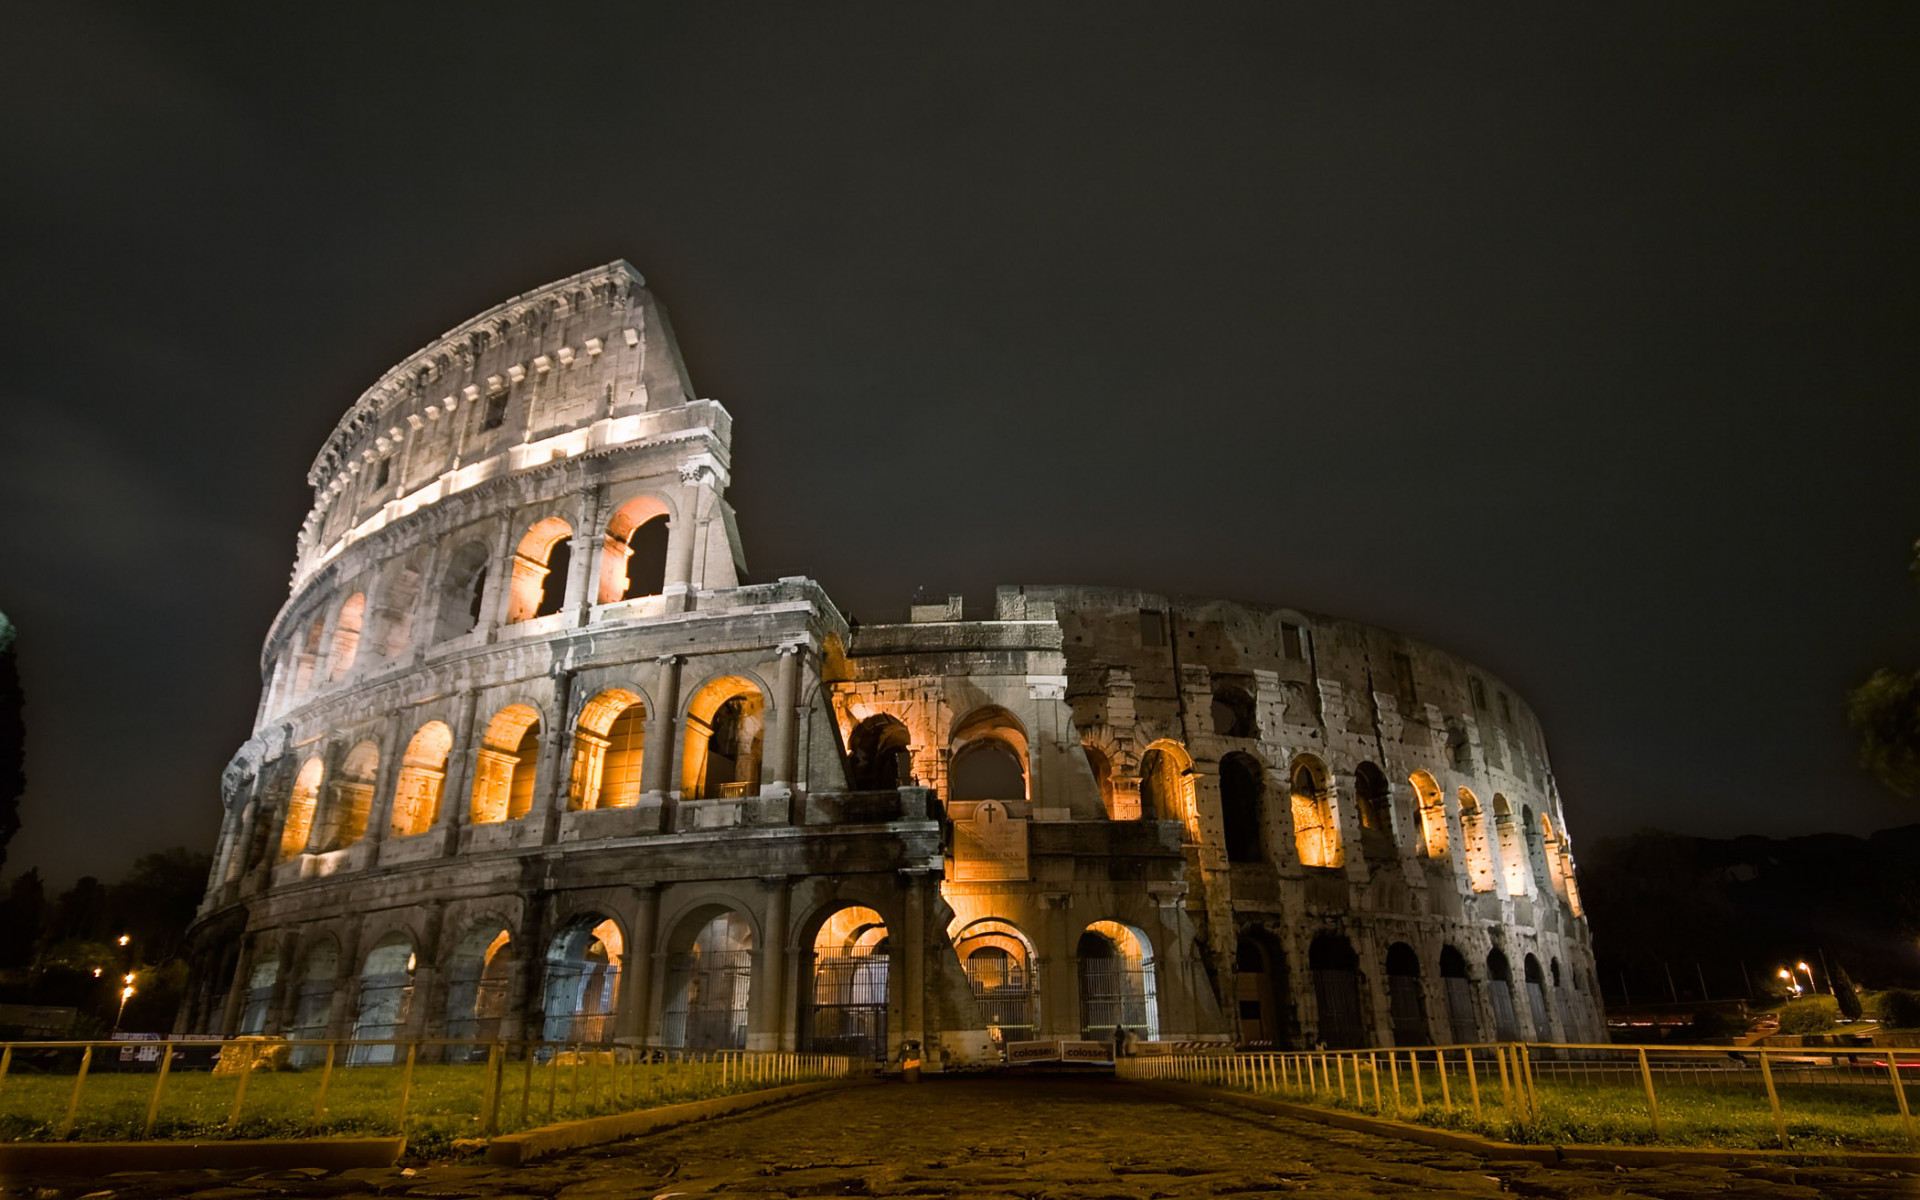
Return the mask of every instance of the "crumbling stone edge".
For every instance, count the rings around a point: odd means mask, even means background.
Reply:
[[[1411,1123],[1194,1085],[1159,1081],[1127,1081],[1130,1085],[1158,1092],[1175,1102],[1186,1104],[1222,1101],[1258,1111],[1346,1129],[1403,1139],[1436,1148],[1460,1151],[1498,1160],[1519,1160],[1548,1163],[1570,1160],[1594,1161],[1624,1167],[1671,1165],[1733,1165],[1757,1163],[1790,1164],[1808,1163],[1920,1173],[1920,1154],[1651,1146],[1583,1145],[1530,1145],[1505,1142]]]
[[[94,1176],[126,1171],[160,1171],[203,1168],[222,1169],[272,1169],[321,1168],[329,1171],[392,1167],[407,1145],[405,1137],[361,1137],[119,1142],[0,1143],[0,1181],[18,1175],[40,1174]]]
[[[497,1166],[518,1166],[553,1153],[614,1142],[682,1124],[711,1119],[828,1090],[869,1083],[871,1078],[810,1082],[613,1115],[563,1122],[493,1138],[487,1146],[487,1162]]]

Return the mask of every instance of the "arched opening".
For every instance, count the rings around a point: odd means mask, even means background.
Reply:
[[[442,722],[432,721],[420,727],[406,746],[396,784],[391,821],[391,830],[394,836],[412,836],[429,831],[438,820],[452,738],[451,730]]]
[[[339,681],[347,676],[355,661],[360,640],[366,602],[364,593],[356,592],[343,603],[335,622],[333,643],[329,657],[329,681]]]
[[[324,769],[322,762],[318,757],[312,757],[304,763],[296,779],[289,798],[287,814],[283,826],[279,857],[280,861],[286,861],[306,851]]]
[[[292,1019],[286,1032],[289,1039],[295,1041],[319,1041],[327,1036],[338,971],[339,953],[337,945],[330,937],[309,948],[301,970],[294,999]],[[293,1065],[307,1065],[323,1060],[326,1047],[317,1045],[297,1045],[290,1051]]]
[[[888,931],[879,913],[871,908],[850,905],[834,912],[823,924],[813,942],[813,990],[804,1028],[807,1043],[813,1052],[844,1055],[883,1062],[888,1054],[888,1013],[891,946]]]
[[[396,1061],[398,1047],[387,1040],[399,1038],[406,1024],[411,1004],[416,959],[410,939],[404,933],[394,932],[383,937],[367,955],[360,976],[359,1004],[350,1036],[357,1044],[351,1048],[348,1061],[352,1065],[385,1064]]]
[[[1094,779],[1104,812],[1110,820],[1115,816],[1115,792],[1112,763],[1104,751],[1093,744],[1082,742],[1082,750]]]
[[[1157,988],[1151,943],[1141,930],[1105,919],[1088,926],[1080,936],[1076,949],[1079,973],[1082,1036],[1090,1040],[1119,1040],[1124,1034],[1150,1041],[1158,1038]]]
[[[1523,961],[1523,979],[1533,1026],[1532,1037],[1539,1042],[1553,1039],[1545,991],[1545,979],[1540,963],[1535,955],[1527,954]]]
[[[1561,965],[1556,957],[1549,960],[1549,979],[1552,990],[1551,995],[1552,1010],[1559,1016],[1564,1027],[1564,1036],[1569,1040],[1575,1040],[1579,1036],[1576,1026],[1583,1023],[1580,1019],[1584,1010],[1574,1008],[1570,1003],[1565,986]]]
[[[364,635],[369,639],[372,650],[382,661],[392,662],[401,656],[409,642],[422,581],[422,573],[430,551],[424,548],[415,553],[412,560],[400,563],[391,570],[378,602],[369,616]]]
[[[641,793],[646,711],[636,692],[616,688],[601,692],[583,706],[574,737],[574,756],[569,780],[568,809],[574,811],[635,806]]]
[[[1491,950],[1487,958],[1488,992],[1495,1025],[1495,1041],[1510,1042],[1520,1039],[1512,991],[1512,983],[1509,963],[1503,952],[1496,948]]]
[[[342,761],[340,769],[328,788],[328,802],[326,806],[326,827],[321,842],[322,853],[344,849],[358,842],[366,831],[379,757],[377,745],[370,741],[363,741],[352,747]]]
[[[760,795],[766,701],[756,686],[745,678],[730,676],[711,681],[699,690],[688,705],[683,762],[683,796],[694,799],[718,799]]]
[[[512,560],[507,622],[514,623],[558,612],[564,602],[567,578],[571,555],[571,526],[559,517],[549,517],[533,525],[522,538]]]
[[[1375,858],[1392,857],[1396,852],[1390,785],[1382,770],[1373,762],[1361,762],[1355,769],[1355,795],[1361,826],[1361,840],[1364,853]]]
[[[1493,864],[1485,816],[1475,794],[1465,787],[1458,790],[1463,841],[1463,851],[1470,889],[1475,892],[1492,892],[1496,885],[1496,874]]]
[[[268,958],[254,965],[249,977],[239,1033],[244,1036],[264,1034],[273,991],[278,978],[280,965],[277,958]]]
[[[515,704],[498,711],[489,723],[479,748],[471,801],[472,824],[488,824],[523,817],[531,808],[539,749],[539,714],[529,705]]]
[[[755,939],[745,918],[734,911],[707,909],[683,922],[675,950],[670,954],[662,1042],[669,1047],[696,1049],[745,1049],[752,978],[751,962]]]
[[[998,1043],[1031,1039],[1037,1023],[1037,981],[1035,977],[1035,954],[1031,941],[1013,924],[997,919],[983,919],[966,925],[955,939],[956,952],[966,972],[981,1020]]]
[[[1309,962],[1318,1010],[1320,1042],[1329,1049],[1357,1048],[1366,1044],[1365,1023],[1362,1007],[1358,956],[1344,935],[1323,933],[1315,937],[1309,948]]]
[[[1543,863],[1544,877],[1550,880],[1553,890],[1564,900],[1569,897],[1568,885],[1567,856],[1564,843],[1547,814],[1543,812],[1539,818],[1539,834]]]
[[[1263,824],[1265,772],[1261,763],[1248,754],[1234,751],[1220,760],[1219,779],[1225,847],[1229,862],[1248,863],[1267,861]]]
[[[1517,822],[1508,801],[1503,795],[1496,793],[1493,799],[1494,822],[1497,835],[1500,857],[1505,873],[1506,893],[1510,896],[1524,896],[1530,893],[1530,872],[1526,848],[1523,842],[1523,825]]]
[[[1344,865],[1344,853],[1324,769],[1315,760],[1303,759],[1295,767],[1292,778],[1291,802],[1296,848],[1302,865],[1312,867],[1338,867]]]
[[[553,937],[545,958],[542,1039],[552,1042],[599,1043],[611,1040],[624,952],[624,937],[617,923],[599,913],[575,916]]]
[[[1188,840],[1194,840],[1191,818],[1192,810],[1193,769],[1191,758],[1178,743],[1163,740],[1152,743],[1141,757],[1140,782],[1141,818],[1145,820],[1175,820],[1181,822]]]
[[[955,802],[994,800],[1023,803],[1028,797],[1027,760],[1027,739],[1019,723],[1004,709],[989,707],[974,711],[957,725],[950,747],[949,800]]]
[[[1255,738],[1259,736],[1254,698],[1245,689],[1237,685],[1225,684],[1216,688],[1211,702],[1210,713],[1213,730],[1216,736],[1238,738]]]
[[[1447,859],[1450,850],[1449,835],[1442,791],[1429,772],[1422,770],[1413,772],[1408,778],[1417,802],[1421,841],[1420,846],[1425,857],[1436,860]]]
[[[514,954],[510,931],[503,925],[493,922],[476,925],[460,940],[449,963],[446,1026],[447,1038],[472,1038],[479,1043],[502,1035],[502,1021],[507,1012]],[[488,1050],[482,1044],[454,1050],[452,1059],[485,1059]]]
[[[293,690],[297,694],[303,694],[311,688],[316,667],[320,656],[324,627],[324,615],[314,617],[307,627],[297,656]]]
[[[890,714],[880,713],[868,717],[855,726],[848,740],[849,775],[852,788],[857,791],[889,790],[908,785],[913,779],[909,730],[903,722]]]
[[[1440,971],[1446,1000],[1449,1036],[1453,1044],[1476,1044],[1480,1038],[1466,959],[1455,946],[1447,945],[1442,948],[1440,959]]]
[[[1421,982],[1418,955],[1407,943],[1395,943],[1389,947],[1385,962],[1389,994],[1389,1011],[1394,1046],[1418,1046],[1431,1044],[1431,1037]]]
[[[639,496],[626,501],[609,521],[603,542],[601,570],[597,600],[601,604],[660,594],[664,589],[669,521],[666,505],[655,497]]]
[[[435,641],[442,641],[469,633],[479,626],[487,578],[488,548],[476,541],[464,544],[451,555],[442,576],[436,599],[433,637]]]
[[[1241,933],[1236,945],[1236,991],[1238,1034],[1241,1043],[1257,1046],[1285,1047],[1291,1043],[1293,1032],[1287,965],[1284,954],[1277,940],[1263,928],[1251,927]]]

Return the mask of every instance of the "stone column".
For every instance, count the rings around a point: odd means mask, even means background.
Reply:
[[[706,482],[712,469],[704,464],[687,463],[681,466],[680,473],[683,484],[680,511],[671,528],[670,567],[663,589],[667,611],[688,611],[693,610],[697,588],[694,578],[695,554],[699,537],[700,513],[707,489]]]
[[[773,794],[791,794],[796,790],[797,766],[797,711],[800,694],[800,665],[805,653],[805,643],[791,642],[778,647],[777,693],[774,734]]]
[[[493,641],[498,629],[504,622],[507,608],[511,601],[516,541],[516,516],[510,515],[502,519],[501,527],[494,539],[485,586],[481,618],[475,628],[484,631],[487,642]]]
[[[926,1036],[925,1010],[926,992],[926,954],[929,937],[926,896],[930,876],[926,868],[908,868],[903,873],[906,884],[904,926],[901,941],[903,952],[900,1008],[902,1029],[900,1035],[901,1039],[921,1041],[924,1056]]]
[[[569,734],[574,723],[571,704],[575,671],[563,670],[555,678],[555,710],[557,727],[550,731],[543,752],[548,760],[546,786],[540,789],[536,780],[535,814],[540,821],[540,844],[551,844],[558,839],[561,812],[566,808],[575,741]]]
[[[235,968],[222,1013],[220,1035],[227,1037],[235,1036],[238,1032],[248,993],[248,984],[256,951],[255,939],[249,936],[243,939],[235,961]]]
[[[616,1041],[627,1044],[643,1044],[648,1040],[652,1026],[651,1003],[654,991],[659,893],[658,884],[644,884],[633,887],[636,901],[622,973],[616,1019]]]
[[[604,541],[602,526],[603,487],[587,491],[579,516],[581,526],[575,530],[570,543],[569,575],[562,611],[573,614],[571,624],[582,626],[588,623],[594,602],[597,598],[597,583],[603,556],[600,551]]]
[[[369,808],[367,829],[363,835],[370,844],[369,863],[378,863],[381,849],[389,836],[392,817],[392,806],[409,736],[404,712],[395,711],[389,718],[385,745],[373,785],[375,789]]]
[[[350,1034],[357,1014],[360,986],[359,942],[360,938],[359,922],[355,921],[345,931],[340,940],[340,953],[336,967],[336,975],[324,1037],[330,1040],[345,1040]]]
[[[657,658],[658,670],[653,700],[655,708],[648,715],[643,760],[642,802],[665,805],[672,788],[674,730],[678,708],[678,688],[681,658],[676,655],[664,655]]]
[[[282,932],[278,954],[279,969],[273,991],[270,997],[264,1032],[276,1035],[283,1034],[292,1014],[288,1011],[298,996],[299,982],[296,972],[299,965],[296,958],[299,944],[297,934],[291,930]]]
[[[434,829],[442,839],[442,854],[448,856],[459,853],[460,829],[469,823],[470,797],[474,765],[477,759],[475,725],[478,693],[469,690],[462,699],[456,718],[445,778],[442,782],[440,808]]]
[[[1036,949],[1040,956],[1041,1020],[1037,1036],[1044,1038],[1078,1038],[1080,1033],[1077,968],[1070,922],[1071,894],[1066,892],[1045,892],[1040,894],[1043,920]]]
[[[772,1051],[780,1049],[784,1032],[788,1023],[785,1019],[785,968],[787,959],[789,882],[785,875],[761,876],[765,896],[762,944],[755,954],[758,970],[752,985],[747,1049]]]

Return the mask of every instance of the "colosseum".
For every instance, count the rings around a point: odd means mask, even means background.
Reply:
[[[308,472],[315,502],[299,533],[290,595],[266,637],[256,729],[223,773],[224,824],[193,940],[193,979],[178,1031],[319,1038],[537,1038],[657,1047],[823,1050],[894,1061],[917,1046],[931,1070],[1000,1063],[1011,1046],[1099,1042],[1134,1053],[1168,1041],[1327,1047],[1603,1038],[1603,1023],[1563,810],[1539,724],[1515,691],[1471,663],[1389,631],[1299,610],[1096,586],[1001,586],[990,614],[966,614],[959,598],[908,607],[904,623],[851,623],[812,578],[749,579],[739,521],[728,502],[733,416],[693,390],[664,310],[632,267],[619,261],[514,298],[453,329],[385,374],[342,417]]]

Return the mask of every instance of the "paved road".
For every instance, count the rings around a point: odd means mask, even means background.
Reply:
[[[283,1196],[354,1200],[377,1196],[451,1200],[473,1197],[541,1197],[553,1200],[693,1200],[725,1196],[778,1200],[783,1197],[872,1196],[1110,1200],[1301,1194],[1327,1198],[1423,1195],[1491,1200],[1504,1192],[1531,1197],[1641,1196],[1672,1200],[1745,1197],[1859,1200],[1920,1196],[1920,1178],[1859,1170],[1755,1167],[1647,1169],[1495,1163],[1472,1156],[1257,1114],[1227,1103],[1180,1106],[1118,1081],[1042,1077],[891,1083],[841,1091],[723,1120],[680,1128],[514,1170],[464,1166],[336,1174],[213,1172],[77,1181],[10,1181],[7,1194],[45,1200],[149,1200],[160,1197],[238,1200]]]

